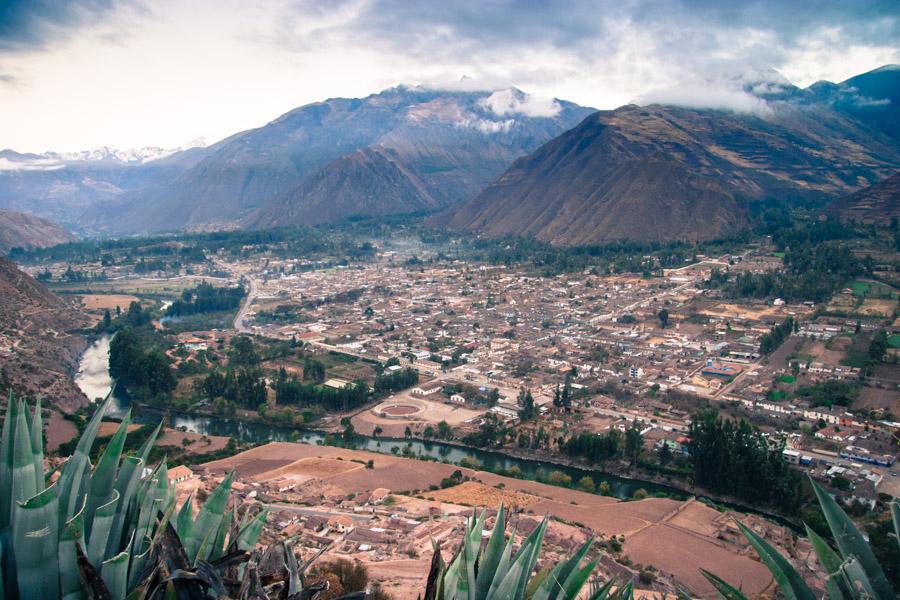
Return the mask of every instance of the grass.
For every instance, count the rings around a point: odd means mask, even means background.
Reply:
[[[779,377],[778,381],[782,383],[791,384],[792,384],[796,382],[796,377],[789,375],[783,375]]]
[[[857,280],[850,285],[854,296],[865,298],[869,297],[880,298],[897,298],[898,294],[896,290],[887,285],[877,282],[872,282]]]
[[[892,348],[900,348],[900,334],[893,334],[888,337],[888,345]]]

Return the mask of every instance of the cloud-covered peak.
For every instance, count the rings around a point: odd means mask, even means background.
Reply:
[[[554,117],[560,112],[561,107],[555,99],[549,98],[542,98],[527,94],[515,88],[508,88],[495,91],[479,101],[480,105],[498,116],[504,117],[519,114],[531,117]]]

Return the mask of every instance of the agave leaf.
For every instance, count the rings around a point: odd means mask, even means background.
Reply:
[[[0,569],[2,569],[4,555],[3,552],[3,548],[2,539],[0,539]],[[5,600],[5,595],[4,590],[5,584],[4,582],[0,581],[0,600]]]
[[[615,594],[610,598],[616,600],[633,600],[633,585],[630,581],[620,588],[616,590]]]
[[[102,505],[108,504],[112,493],[115,488],[116,478],[120,459],[130,422],[130,411],[122,421],[116,432],[106,447],[91,475],[91,483],[88,498],[87,511],[85,517],[87,531],[92,531],[92,525],[95,511]],[[89,561],[94,559],[89,549],[88,555]],[[94,562],[95,567],[100,562]]]
[[[193,522],[193,509],[192,505],[193,495],[193,491],[181,506],[175,522],[175,528],[180,538],[185,539],[190,538]]]
[[[41,399],[39,396],[35,403],[33,416],[30,422],[30,435],[32,450],[32,455],[34,464],[35,482],[38,491],[42,491],[45,487],[44,470],[43,437],[43,423],[41,409]]]
[[[598,562],[595,560],[588,563],[584,566],[571,572],[563,585],[564,593],[562,597],[567,600],[576,598],[596,567]]]
[[[475,600],[482,600],[486,599],[500,562],[504,546],[505,508],[501,501],[495,520],[495,524],[489,541],[482,553],[479,563],[479,568],[475,584]]]
[[[503,574],[507,573],[512,559],[512,548],[515,537],[515,530],[513,530],[505,545],[488,593],[488,598],[493,598],[496,591],[502,582]]]
[[[703,575],[713,586],[721,597],[725,600],[747,600],[746,596],[739,590],[735,588],[714,574],[701,568],[700,570]]]
[[[84,521],[85,499],[82,499],[82,506],[72,519],[67,521],[60,535],[58,554],[60,573],[60,587],[63,600],[80,600],[82,596],[81,576],[78,565],[76,545],[83,545],[84,533]]]
[[[548,600],[555,599],[564,588],[564,583],[575,568],[580,564],[590,547],[593,539],[589,539],[575,554],[560,562],[553,568],[535,589],[534,593],[530,596],[531,600]]]
[[[605,600],[609,596],[610,592],[615,584],[616,579],[612,578],[601,586],[597,586],[593,591],[589,597],[589,600]],[[678,600],[683,600],[680,596]],[[689,597],[687,600],[691,600]]]
[[[900,544],[900,502],[896,501],[891,503],[891,511],[895,534],[898,544]]]
[[[849,584],[852,592],[857,598],[883,598],[888,599],[891,597],[885,597],[879,596],[872,583],[865,569],[861,563],[856,557],[852,557],[843,565],[842,569]]]
[[[843,561],[839,555],[833,550],[823,538],[807,525],[805,524],[806,533],[816,554],[821,565],[829,575],[837,572],[840,568]]]
[[[10,525],[14,502],[10,491],[12,487],[12,474],[16,424],[19,406],[10,388],[8,396],[7,408],[0,435],[0,489],[6,493],[0,493],[0,532]]]
[[[79,439],[74,453],[64,464],[58,481],[60,497],[60,523],[62,524],[71,519],[75,512],[81,508],[81,504],[77,499],[84,486],[83,481],[90,465],[89,454],[92,447],[103,416],[111,400],[111,391],[92,416]]]
[[[111,529],[120,497],[117,491],[113,490],[110,501],[96,509],[93,523],[88,534],[87,557],[91,564],[98,568],[105,559],[105,555]]]
[[[532,532],[528,539],[531,543],[531,547],[522,573],[516,593],[518,597],[524,597],[525,588],[529,577],[533,570],[539,556],[544,536],[549,519],[545,516],[539,527]]]
[[[432,538],[433,553],[428,575],[426,582],[426,586],[423,600],[437,600],[439,584],[444,571],[444,566],[441,553],[440,544]]]
[[[237,547],[242,550],[253,551],[264,527],[268,514],[268,508],[265,508],[255,517],[238,533],[237,542]]]
[[[59,598],[58,523],[58,487],[51,485],[39,494],[23,502],[17,502],[15,508],[13,536],[13,550],[15,558],[18,587],[24,598],[42,598],[48,600],[55,600]]]
[[[127,534],[125,523],[129,509],[133,509],[132,502],[139,484],[144,462],[137,456],[124,456],[122,460],[114,488],[119,494],[120,499],[112,525],[106,551],[106,556],[113,556],[128,546],[123,546],[123,539]]]
[[[810,478],[811,483],[830,528],[841,556],[846,560],[855,557],[866,574],[868,579],[878,598],[890,599],[894,597],[892,589],[885,576],[870,547],[862,535],[843,510],[839,507],[834,499],[820,485]]]
[[[219,530],[213,543],[212,551],[209,556],[210,556],[209,560],[214,560],[221,557],[225,552],[228,535],[228,531],[231,527],[231,520],[234,516],[234,513],[230,511],[225,511],[225,513],[222,517],[222,521],[219,525]]]
[[[110,592],[112,600],[124,600],[127,592],[127,582],[130,553],[124,551],[102,563],[101,572],[102,577]]]
[[[210,531],[216,532],[227,507],[232,482],[234,473],[230,472],[221,483],[209,496],[199,511],[193,527],[193,534],[185,542],[185,549],[188,556],[192,561],[196,559],[202,540],[200,534],[205,539]]]
[[[746,526],[738,521],[738,525],[743,533],[778,583],[782,592],[788,600],[816,600],[815,596],[801,577],[785,558],[780,555],[771,545]]]
[[[19,401],[18,413],[14,425],[14,434],[11,470],[11,487],[7,493],[11,493],[12,507],[13,513],[10,519],[14,531],[16,527],[15,516],[17,514],[16,503],[22,501],[27,501],[38,494],[37,477],[35,473],[35,467],[30,434],[28,426],[27,412],[24,408],[24,404]],[[14,553],[18,556],[18,552]]]

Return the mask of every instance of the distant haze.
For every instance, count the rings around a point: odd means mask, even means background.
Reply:
[[[79,150],[101,146],[117,148],[177,147],[201,135],[212,142],[236,131],[256,127],[294,107],[333,96],[360,97],[402,83],[454,89],[499,89],[517,85],[535,98],[528,107],[512,107],[513,98],[492,97],[491,107],[537,115],[553,114],[552,98],[564,98],[586,106],[611,108],[633,101],[660,101],[758,111],[760,102],[747,94],[745,84],[762,85],[785,77],[801,87],[820,79],[836,81],[900,59],[900,4],[896,0],[753,2],[650,0],[514,2],[418,2],[410,0],[256,1],[222,0],[83,0],[79,2],[6,0],[0,10],[0,146],[30,152]]]

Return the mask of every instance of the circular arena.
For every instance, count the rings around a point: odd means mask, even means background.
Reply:
[[[373,408],[372,413],[376,416],[387,419],[396,419],[407,420],[419,418],[425,410],[425,405],[413,400],[405,400],[393,402],[385,402]]]

